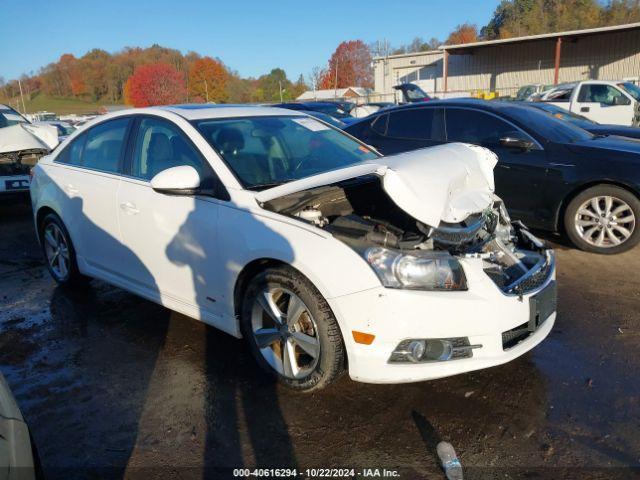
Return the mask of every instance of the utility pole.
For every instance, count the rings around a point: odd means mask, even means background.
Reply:
[[[22,113],[25,114],[26,114],[26,110],[24,102],[23,93],[20,79],[18,79],[19,88],[21,101],[22,103]]]
[[[208,86],[207,81],[208,80],[204,79],[205,87],[205,91],[206,103],[209,103],[208,94]]]
[[[283,96],[282,81],[280,80],[278,80],[279,84],[279,91],[280,99],[280,103],[283,103]]]
[[[337,91],[338,75],[339,57],[336,56],[335,76],[334,89],[334,99],[337,99]]]

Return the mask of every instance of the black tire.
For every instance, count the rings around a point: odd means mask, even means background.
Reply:
[[[73,286],[85,285],[90,279],[80,273],[77,264],[75,250],[72,241],[64,224],[57,214],[53,213],[49,213],[41,221],[39,227],[39,237],[42,250],[49,273],[58,284]],[[68,254],[68,267],[65,272],[56,271],[56,269],[49,260],[47,252],[47,240],[44,233],[51,227],[56,227],[58,231],[66,243]]]
[[[286,266],[267,268],[251,279],[241,300],[241,310],[240,321],[242,333],[259,365],[281,383],[292,389],[306,392],[323,388],[335,380],[345,371],[345,351],[342,336],[337,322],[327,302],[309,280],[293,268]],[[252,317],[258,296],[267,289],[282,289],[294,293],[303,303],[315,323],[314,334],[319,341],[319,356],[312,370],[302,378],[290,378],[276,371],[266,360],[258,346],[256,338],[253,332]],[[283,341],[278,339],[275,343]],[[284,348],[280,342],[280,348]]]
[[[564,227],[567,235],[574,245],[580,249],[589,252],[603,254],[615,254],[627,251],[632,248],[640,242],[640,201],[637,196],[625,189],[611,185],[598,185],[587,189],[576,196],[567,206],[564,217]],[[631,224],[625,224],[628,230],[632,234],[618,244],[611,242],[609,238],[605,238],[606,245],[602,246],[594,245],[583,238],[585,231],[581,234],[580,229],[586,230],[592,227],[577,226],[578,211],[585,203],[597,197],[612,197],[617,202],[624,202],[632,212],[635,219]],[[602,218],[597,220],[596,233],[602,230],[604,225],[608,225],[609,217],[601,214]],[[582,216],[580,218],[587,220],[592,217]],[[629,213],[624,217],[629,219]],[[615,234],[620,236],[620,231]]]

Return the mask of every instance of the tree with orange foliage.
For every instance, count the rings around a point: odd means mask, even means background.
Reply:
[[[458,25],[455,30],[451,32],[445,44],[451,45],[478,42],[478,30],[476,25],[467,23],[461,24],[463,25]]]
[[[186,89],[183,75],[170,65],[165,63],[152,64],[142,65],[136,68],[133,74],[127,80],[124,90],[126,94],[125,102],[136,107],[145,107],[155,105],[164,105],[184,102],[186,94]]]
[[[339,88],[343,88],[351,86],[364,87],[373,87],[372,59],[369,49],[363,41],[359,40],[341,42],[330,58],[328,68],[324,73],[320,81],[319,88],[324,89]]]
[[[192,100],[198,100],[208,102],[225,102],[228,98],[226,87],[229,80],[229,73],[221,62],[212,58],[207,56],[194,61],[188,73],[188,89]]]

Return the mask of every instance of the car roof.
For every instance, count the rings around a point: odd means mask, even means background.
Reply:
[[[298,116],[302,116],[305,114],[290,110],[270,107],[224,104],[217,105],[211,104],[184,104],[182,105],[177,105],[150,107],[145,111],[154,110],[159,110],[168,111],[178,115],[188,120],[195,120],[217,118],[225,118],[255,116]],[[131,109],[126,113],[135,113],[136,109]]]
[[[497,112],[515,108],[521,108],[525,109],[530,107],[519,102],[494,100],[489,101],[481,99],[471,98],[460,98],[456,99],[432,100],[426,102],[412,103],[401,105],[376,112],[373,115],[389,113],[398,110],[422,108],[434,107],[438,106],[443,107],[447,106],[452,107],[470,107]]]
[[[382,115],[404,110],[440,107],[470,107],[495,113],[502,113],[509,117],[509,111],[516,109],[529,110],[529,103],[519,102],[494,100],[489,101],[481,99],[471,98],[459,98],[457,99],[431,100],[427,102],[411,103],[383,109],[373,113],[370,115],[362,118],[355,122],[349,124],[347,128],[364,122],[369,121]]]

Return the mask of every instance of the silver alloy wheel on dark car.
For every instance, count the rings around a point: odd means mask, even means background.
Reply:
[[[304,378],[313,372],[320,357],[320,342],[316,323],[307,306],[295,293],[283,288],[264,287],[257,295],[251,311],[251,326],[256,344],[265,360],[278,374],[290,379],[299,379]]]
[[[575,215],[574,223],[577,234],[587,243],[599,248],[609,248],[619,246],[631,238],[636,227],[637,220],[631,207],[622,199],[608,195],[600,195],[584,201],[579,207]]]
[[[69,278],[71,262],[69,248],[64,234],[56,223],[51,222],[47,224],[43,232],[45,255],[51,271],[58,281],[65,281]]]

